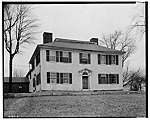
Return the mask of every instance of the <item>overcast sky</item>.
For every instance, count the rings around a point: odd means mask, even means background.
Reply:
[[[95,37],[101,39],[103,33],[104,34],[108,34],[112,33],[116,30],[120,30],[124,31],[128,28],[126,27],[131,24],[131,20],[134,13],[135,14],[138,10],[138,9],[135,4],[116,4],[118,5],[112,4],[108,5],[104,4],[86,4],[82,5],[78,4],[79,5],[73,4],[66,5],[64,4],[57,5],[51,4],[53,5],[44,4],[46,5],[34,5],[34,8],[33,13],[34,17],[38,18],[40,23],[39,34],[37,34],[37,37],[36,44],[31,46],[31,45],[27,46],[27,47],[24,51],[23,55],[19,55],[15,56],[13,64],[15,66],[12,68],[19,68],[24,70],[25,74],[29,71],[28,63],[35,49],[37,44],[41,44],[43,43],[42,36],[44,31],[51,32],[53,33],[53,39],[58,38],[65,38],[79,40],[90,40],[90,38]],[[145,39],[141,38],[139,39],[141,40],[137,39],[137,49],[135,53],[128,59],[130,67],[130,68],[135,69],[141,67],[141,68],[145,68],[145,45],[144,40]],[[4,76],[8,76],[9,70],[8,68],[9,58],[7,51],[4,51]]]

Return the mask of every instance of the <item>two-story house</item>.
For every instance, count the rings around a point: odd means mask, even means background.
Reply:
[[[72,40],[67,39],[57,38],[53,41],[52,33],[44,32],[43,37],[43,44],[38,44],[29,62],[32,66],[29,77],[30,83],[30,87],[29,85],[30,92],[44,90],[64,90],[68,91],[95,90],[123,90],[122,71],[122,56],[124,52],[107,48],[102,46],[98,45],[98,39],[94,38],[90,39],[90,41],[86,41]]]

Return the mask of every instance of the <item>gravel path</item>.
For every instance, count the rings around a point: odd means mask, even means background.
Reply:
[[[146,101],[145,94],[131,94],[127,95],[97,95],[77,96],[51,96],[31,97],[21,98],[18,100],[12,105],[10,107],[9,111],[6,112],[5,115],[15,115],[19,117],[145,117],[146,115]]]

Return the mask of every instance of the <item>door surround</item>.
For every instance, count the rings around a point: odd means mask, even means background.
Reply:
[[[80,75],[80,77],[81,83],[80,81],[81,85],[81,90],[85,91],[88,90],[89,91],[91,87],[90,85],[91,75],[92,71],[86,68],[84,69],[83,69],[79,71],[78,71]]]

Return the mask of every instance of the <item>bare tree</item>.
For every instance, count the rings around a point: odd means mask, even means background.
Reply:
[[[23,70],[18,68],[17,68],[13,70],[13,77],[24,77],[25,74]]]
[[[127,33],[123,34],[119,29],[117,32],[116,30],[113,34],[105,35],[103,33],[102,39],[98,41],[100,41],[100,44],[112,49],[116,49],[121,51],[125,51],[126,52],[122,57],[122,63],[124,63],[127,58],[133,53],[136,48],[134,37],[133,39],[129,33]]]
[[[31,16],[31,6],[27,5],[11,4],[5,4],[4,7],[4,26],[3,33],[4,37],[5,47],[9,54],[10,59],[9,62],[9,78],[10,76],[9,85],[9,92],[11,92],[12,86],[12,65],[13,59],[15,55],[21,52],[20,48],[26,45],[26,44],[30,44],[34,43],[35,38],[35,34],[38,26],[37,24],[37,20],[32,17],[34,16]]]
[[[130,70],[129,72],[128,66],[125,71],[123,73],[123,83],[124,83],[123,87],[127,86],[128,84],[130,86],[130,90],[132,91],[136,91],[141,90],[142,86],[142,84],[145,84],[145,88],[146,86],[146,80],[142,70],[140,68],[137,70]]]
[[[134,30],[136,31],[136,34],[143,35],[145,33],[146,23],[145,11],[145,7],[146,3],[144,2],[140,2],[136,8],[138,12],[137,13],[133,15],[132,19],[132,23],[131,24],[133,25],[129,25],[128,32],[130,32]]]

